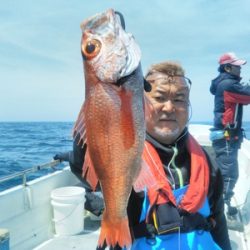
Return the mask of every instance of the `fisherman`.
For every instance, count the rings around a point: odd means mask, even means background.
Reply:
[[[147,133],[143,159],[153,172],[157,169],[158,176],[162,183],[162,188],[158,190],[151,189],[145,190],[144,194],[132,192],[128,207],[128,214],[131,229],[134,240],[132,250],[163,249],[220,249],[227,250],[231,249],[224,211],[223,194],[223,181],[219,170],[207,154],[188,132],[188,127],[190,103],[189,97],[191,82],[185,75],[184,70],[180,64],[168,61],[152,65],[146,75],[146,79],[152,86],[152,91],[146,94],[151,104],[147,118]]]
[[[150,66],[151,67],[146,75],[146,79],[152,86],[152,91],[146,94],[149,100],[148,116],[146,120],[147,126],[147,132],[143,159],[153,172],[157,173],[163,188],[159,190],[150,189],[138,193],[132,191],[127,209],[130,227],[133,238],[132,250],[163,249],[204,249],[211,250],[216,249],[231,250],[224,212],[224,206],[222,194],[223,190],[223,181],[220,172],[204,150],[196,142],[188,132],[189,110],[190,106],[189,97],[191,82],[185,75],[182,65],[169,61]],[[76,173],[75,167],[80,177],[85,148],[75,142],[74,151],[74,160],[77,164],[72,165],[71,169]],[[109,249],[119,250],[123,248],[117,246]],[[105,246],[96,249],[103,250]]]
[[[94,193],[94,191],[93,191],[88,183],[82,176],[82,168],[84,160],[84,157],[86,149],[86,145],[82,145],[82,142],[79,142],[79,133],[75,138],[73,142],[73,150],[56,154],[52,159],[57,160],[69,162],[70,167],[73,174],[80,180],[82,184],[85,189],[85,202],[84,206],[85,210],[89,212],[95,216],[92,216],[92,218],[99,219],[95,217],[100,217],[104,209],[104,204],[102,196],[100,190],[100,186],[98,186]]]
[[[243,106],[244,105],[250,104],[250,85],[243,84],[241,81],[241,66],[246,64],[246,60],[239,59],[234,53],[230,52],[222,55],[219,59],[219,69],[218,67],[219,74],[211,83],[210,91],[214,97],[214,126],[211,131],[210,137],[212,141],[212,145],[215,152],[217,162],[223,176],[224,182],[224,201],[227,206],[227,216],[233,216],[237,214],[237,208],[231,205],[231,199],[234,194],[233,190],[237,181],[239,172],[238,167],[238,151],[241,145],[244,136],[244,132],[242,128]]]

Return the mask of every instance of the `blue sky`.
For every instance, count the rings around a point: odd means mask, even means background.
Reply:
[[[217,75],[217,61],[220,54],[229,51],[234,51],[238,56],[248,60],[248,64],[243,66],[242,73],[243,79],[248,83],[250,75],[250,0],[157,0],[151,1],[133,0],[70,0],[10,0],[1,2],[0,12],[0,121],[74,121],[79,111],[84,98],[84,83],[80,44],[81,33],[80,24],[85,18],[109,8],[113,8],[123,13],[126,23],[126,29],[134,35],[142,51],[142,66],[145,73],[150,64],[169,59],[177,60],[183,64],[187,75],[193,82],[191,97],[193,112],[192,121],[212,121],[213,98],[209,92],[210,81]],[[250,121],[250,107],[245,108],[244,120]]]

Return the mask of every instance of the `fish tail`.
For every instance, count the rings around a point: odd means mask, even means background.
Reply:
[[[126,249],[129,249],[132,243],[132,241],[131,236],[129,228],[128,220],[127,216],[122,219],[117,220],[117,221],[110,219],[105,219],[105,212],[104,210],[103,217],[100,235],[99,237],[98,246],[102,247],[106,241],[107,246],[111,246],[114,247],[118,244],[121,248],[126,247]]]

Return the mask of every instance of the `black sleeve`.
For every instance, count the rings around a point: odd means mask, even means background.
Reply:
[[[231,80],[233,79],[226,79],[221,82],[223,84],[219,84],[218,87],[218,88],[222,94],[225,90],[226,91],[240,95],[249,96],[250,96],[250,85],[244,84],[240,82],[240,79],[236,80],[238,79]]]
[[[77,135],[73,142],[73,151],[70,152],[69,157],[69,162],[71,169],[71,170],[78,178],[81,177],[82,171],[82,167],[84,162],[84,158],[86,150],[86,147],[81,144],[83,143],[79,143],[79,139],[80,137],[81,136]]]
[[[86,144],[83,145],[82,142],[79,142],[80,137],[79,133],[74,140],[73,143],[73,151],[70,151],[69,156],[69,163],[71,170],[77,177],[82,183],[84,187],[87,191],[92,191],[90,186],[86,180],[82,177],[82,168],[83,166],[86,149]]]
[[[228,90],[228,91],[242,95],[250,96],[250,85],[243,84],[239,82],[240,83],[236,83],[232,84]]]
[[[208,196],[210,207],[210,215],[211,219],[215,221],[215,226],[211,229],[211,234],[215,242],[224,250],[231,250],[230,242],[229,238],[227,225],[225,216],[224,211],[223,188],[223,179],[221,173],[216,164],[213,150],[210,146],[209,148],[204,147],[205,153],[206,153],[210,169],[210,182]]]

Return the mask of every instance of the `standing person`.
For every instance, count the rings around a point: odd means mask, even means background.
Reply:
[[[219,170],[202,148],[188,132],[189,108],[190,104],[189,97],[191,81],[185,77],[183,68],[177,63],[169,61],[152,65],[146,76],[146,80],[151,83],[152,91],[146,94],[151,105],[146,121],[147,127],[147,132],[143,159],[161,182],[161,188],[149,188],[143,193],[131,193],[128,208],[128,214],[131,230],[134,240],[131,250],[168,249],[201,249],[206,250],[220,249],[227,250],[231,249],[224,212],[223,191],[223,181]]]
[[[238,178],[238,151],[242,142],[243,138],[242,120],[243,114],[243,105],[250,104],[250,86],[242,84],[240,75],[241,73],[241,66],[246,64],[246,60],[239,59],[234,53],[230,52],[222,55],[219,59],[219,75],[213,80],[209,91],[214,95],[214,126],[211,133],[212,144],[216,155],[216,160],[223,176],[224,182],[224,200],[227,207],[227,214],[230,216],[237,214],[237,208],[231,205],[231,199],[234,193],[233,191]]]

